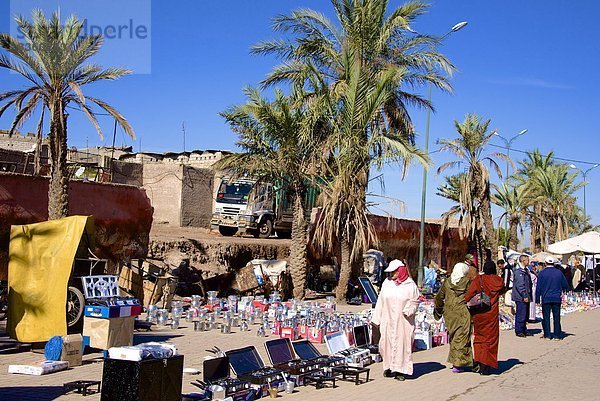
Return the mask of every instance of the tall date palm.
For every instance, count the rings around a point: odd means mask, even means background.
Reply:
[[[31,21],[21,16],[15,18],[18,28],[23,37],[23,41],[6,33],[0,33],[0,47],[6,54],[0,54],[0,67],[10,70],[22,76],[28,84],[27,88],[8,91],[0,94],[0,101],[5,102],[0,109],[0,116],[11,107],[17,108],[10,130],[11,134],[18,130],[39,108],[41,115],[38,126],[43,123],[44,110],[48,110],[50,123],[48,139],[50,147],[51,167],[48,208],[49,220],[68,216],[67,129],[67,107],[74,107],[82,111],[92,123],[102,138],[102,132],[92,105],[97,106],[113,117],[129,136],[136,137],[128,121],[113,107],[104,101],[84,94],[82,88],[86,85],[103,80],[116,80],[131,71],[119,68],[103,68],[87,61],[99,51],[103,43],[103,37],[99,35],[82,35],[83,23],[74,16],[69,17],[62,25],[57,11],[48,20],[40,9],[33,12]]]
[[[482,234],[488,245],[492,250],[496,250],[496,242],[491,209],[491,199],[489,171],[486,164],[493,168],[498,176],[502,178],[502,173],[495,159],[499,158],[510,161],[506,155],[501,153],[485,154],[486,147],[495,134],[495,131],[488,131],[490,120],[482,120],[477,114],[468,114],[463,122],[455,121],[455,126],[459,136],[454,139],[441,139],[437,142],[441,145],[441,150],[451,152],[457,159],[443,164],[438,169],[438,174],[449,168],[464,167],[465,175],[461,181],[461,190],[463,207],[466,213],[474,214],[473,218],[482,219],[484,230]],[[483,244],[479,243],[477,249],[480,259],[483,254]],[[465,205],[468,201],[469,206]]]
[[[523,185],[514,186],[502,183],[499,187],[494,185],[495,192],[492,195],[491,201],[505,211],[500,217],[498,224],[500,225],[503,220],[508,222],[509,230],[508,245],[509,249],[516,250],[518,245],[518,233],[520,228],[521,234],[523,231],[523,227],[528,218],[533,218],[529,212],[529,208],[533,201],[533,197],[529,186]]]
[[[294,297],[298,299],[304,298],[307,268],[307,244],[306,197],[308,184],[317,167],[323,141],[323,130],[315,129],[315,125],[310,122],[305,108],[292,97],[285,97],[281,91],[275,91],[275,98],[272,102],[264,98],[257,89],[246,89],[247,103],[233,107],[221,114],[239,136],[238,146],[244,151],[224,157],[218,164],[219,168],[226,169],[238,174],[243,173],[261,179],[287,184],[287,191],[292,200],[293,214],[290,254],[290,267],[294,289]]]
[[[331,135],[336,141],[326,154],[335,158],[331,165],[333,178],[324,189],[325,204],[322,225],[334,230],[332,234],[342,245],[342,262],[337,297],[343,298],[352,263],[362,254],[362,249],[375,234],[367,219],[366,191],[371,166],[392,161],[406,168],[415,156],[424,161],[414,146],[414,129],[408,110],[409,106],[430,108],[431,104],[423,97],[410,91],[430,83],[443,90],[450,91],[448,77],[454,68],[447,58],[431,49],[440,39],[414,33],[410,26],[417,17],[426,11],[427,6],[420,2],[409,2],[388,12],[388,0],[331,0],[337,20],[333,21],[320,12],[308,9],[297,9],[289,15],[274,18],[274,30],[283,34],[285,38],[262,42],[253,48],[254,53],[274,55],[282,59],[282,64],[274,68],[263,82],[265,86],[284,84],[303,89],[307,105],[322,104],[322,99],[331,106],[321,110],[329,113],[327,118],[336,131]],[[331,245],[322,232],[315,237],[323,245]],[[370,97],[373,104],[364,104],[365,97]],[[384,91],[378,88],[384,79]]]

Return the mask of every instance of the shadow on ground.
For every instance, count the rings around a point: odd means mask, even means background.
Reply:
[[[493,373],[497,375],[504,373],[511,369],[515,366],[524,364],[523,363],[523,362],[518,359],[512,358],[505,361],[498,361],[498,369],[496,369]]]
[[[425,362],[421,363],[415,363],[413,366],[413,374],[411,377],[412,379],[416,379],[422,376],[442,370],[446,368],[446,366],[438,362]]]
[[[49,401],[54,400],[63,395],[64,391],[62,386],[48,386],[32,387],[26,386],[24,387],[0,387],[0,400],[29,401]]]
[[[183,334],[175,335],[160,334],[146,333],[135,333],[133,341],[133,345],[149,342],[161,342],[168,341],[174,338],[181,337],[183,336]]]
[[[27,352],[31,350],[31,345],[29,344],[20,343],[14,340],[9,338],[7,334],[1,331],[0,336],[0,355],[7,354],[13,354],[23,352]]]

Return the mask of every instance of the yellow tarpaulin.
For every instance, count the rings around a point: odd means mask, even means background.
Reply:
[[[7,331],[10,337],[22,342],[43,342],[56,335],[63,336],[67,334],[66,315],[66,299],[68,283],[74,259],[82,236],[89,220],[91,227],[91,218],[84,216],[74,216],[66,218],[27,225],[12,226],[10,236],[8,273],[9,291],[9,314],[7,324]]]

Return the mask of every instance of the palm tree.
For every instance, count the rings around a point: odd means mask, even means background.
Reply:
[[[452,90],[447,78],[455,68],[445,56],[432,50],[440,42],[439,38],[415,33],[409,26],[418,16],[426,12],[428,7],[425,3],[414,1],[408,2],[387,14],[388,0],[331,0],[337,19],[337,25],[321,13],[310,9],[297,9],[288,16],[279,16],[273,20],[273,30],[291,36],[291,39],[281,39],[262,42],[253,47],[252,51],[257,54],[274,55],[283,60],[282,64],[274,68],[263,82],[266,87],[282,83],[304,88],[308,97],[326,84],[333,94],[341,94],[350,79],[347,56],[356,57],[364,67],[380,72],[391,66],[398,66],[393,81],[394,90],[379,113],[387,119],[388,125],[413,143],[414,131],[407,106],[433,108],[426,98],[408,91],[429,84],[445,91]]]
[[[95,104],[114,118],[127,134],[134,138],[134,132],[125,118],[114,107],[99,99],[84,95],[81,88],[85,85],[104,80],[115,80],[131,72],[125,69],[117,68],[104,69],[94,64],[83,64],[99,51],[103,42],[102,35],[82,36],[83,22],[71,15],[62,25],[57,11],[48,20],[41,10],[35,10],[30,21],[21,16],[15,18],[18,28],[24,38],[24,42],[6,33],[0,33],[0,46],[8,55],[0,54],[0,67],[8,69],[24,77],[29,85],[26,89],[13,90],[0,94],[0,101],[6,102],[0,109],[0,116],[11,106],[16,107],[16,114],[10,128],[11,134],[20,128],[27,119],[35,113],[36,109],[41,109],[41,117],[37,126],[42,124],[45,109],[49,112],[50,120],[49,140],[51,161],[48,210],[49,220],[68,216],[67,132],[67,108],[74,106],[85,114],[102,138],[102,132],[91,104]]]
[[[534,191],[537,203],[542,205],[542,215],[547,226],[548,234],[548,243],[553,243],[568,238],[570,228],[569,219],[577,209],[576,199],[572,194],[582,187],[583,183],[574,184],[578,174],[570,171],[570,167],[566,164],[553,164],[544,170],[536,170],[529,178]]]
[[[445,91],[451,90],[447,77],[454,68],[446,58],[433,50],[431,45],[439,43],[438,38],[415,34],[409,25],[428,8],[421,2],[409,2],[387,14],[388,0],[331,0],[337,20],[335,24],[321,13],[308,9],[294,10],[291,15],[274,19],[274,29],[290,38],[264,42],[254,47],[253,52],[260,54],[274,54],[284,62],[274,69],[262,83],[266,86],[283,84],[302,89],[310,109],[325,116],[329,127],[334,127],[332,145],[325,154],[336,159],[331,166],[331,179],[324,188],[325,202],[322,225],[334,232],[315,236],[322,245],[332,245],[324,239],[334,236],[342,245],[342,263],[337,295],[340,300],[346,292],[346,279],[351,273],[351,265],[374,234],[365,216],[367,212],[366,191],[371,166],[391,162],[399,163],[406,169],[415,156],[425,162],[414,146],[414,129],[408,111],[408,105],[431,108],[431,104],[424,98],[409,91],[429,83]],[[365,96],[369,96],[374,104],[364,104]],[[385,88],[377,88],[382,83]]]
[[[248,174],[261,180],[285,183],[293,205],[292,239],[290,251],[290,267],[294,288],[294,297],[298,299],[304,298],[307,268],[307,227],[305,201],[310,174],[316,175],[314,170],[318,163],[318,150],[324,139],[320,137],[322,130],[314,129],[307,117],[306,109],[291,97],[285,97],[281,91],[275,91],[275,101],[267,101],[257,89],[246,89],[247,103],[233,107],[221,114],[239,136],[238,146],[244,151],[222,158],[217,167],[229,170],[236,174]]]
[[[328,114],[330,121],[327,125],[330,129],[328,158],[329,162],[324,164],[327,168],[327,176],[332,178],[323,184],[323,201],[321,218],[317,224],[315,232],[315,241],[329,251],[334,251],[333,245],[338,243],[341,248],[341,267],[336,296],[340,301],[345,298],[349,278],[356,273],[351,267],[368,247],[377,243],[376,233],[369,221],[365,193],[369,177],[370,166],[380,167],[388,162],[401,163],[415,158],[423,163],[427,164],[427,157],[409,144],[405,143],[399,134],[378,117],[387,102],[394,92],[395,66],[378,74],[362,66],[356,58],[348,57],[349,82],[340,98],[325,97],[330,102],[327,107],[320,107]]]
[[[506,155],[501,153],[496,153],[485,155],[486,146],[495,135],[495,131],[488,132],[490,120],[483,121],[475,114],[468,114],[462,123],[455,121],[455,126],[459,136],[454,139],[439,139],[438,144],[442,145],[441,150],[449,152],[455,155],[458,159],[442,164],[438,169],[438,174],[449,168],[463,167],[466,173],[461,181],[460,194],[462,194],[461,205],[465,213],[473,223],[474,230],[484,229],[481,233],[482,239],[487,242],[490,249],[496,249],[496,241],[491,210],[491,202],[489,172],[486,163],[493,167],[498,176],[503,177],[495,157],[510,161]],[[480,258],[484,255],[483,251],[484,243],[479,243],[476,248]],[[472,231],[472,238],[476,239],[480,235],[478,231]],[[478,224],[480,218],[483,222],[482,226]]]
[[[520,166],[516,173],[512,178],[519,185],[524,185],[529,188],[528,192],[532,195],[531,206],[529,214],[529,221],[531,241],[531,246],[534,254],[542,250],[542,244],[546,242],[546,232],[544,224],[544,218],[542,211],[544,204],[544,200],[536,201],[534,196],[535,190],[530,179],[534,174],[535,171],[544,171],[554,164],[553,155],[553,151],[544,156],[537,149],[532,152],[528,153],[526,159],[520,162]]]
[[[470,194],[470,187],[467,181],[467,173],[460,173],[458,174],[445,177],[445,183],[439,186],[437,195],[453,201],[455,204],[447,211],[442,214],[443,221],[441,229],[444,230],[450,225],[451,220],[457,220],[459,225],[467,232],[468,238],[469,248],[474,248],[478,252],[483,251],[484,245],[484,224],[480,204]]]
[[[492,195],[491,199],[493,203],[501,207],[504,211],[499,220],[498,225],[501,225],[502,220],[508,221],[509,229],[508,245],[509,249],[516,250],[518,245],[518,235],[519,227],[522,234],[524,232],[523,227],[529,216],[529,208],[533,200],[529,186],[524,185],[512,186],[504,183],[499,186],[493,185],[495,191]]]

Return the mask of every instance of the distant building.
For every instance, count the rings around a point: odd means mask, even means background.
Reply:
[[[9,130],[0,130],[0,149],[15,152],[21,152],[25,154],[23,157],[32,159],[29,161],[33,164],[33,157],[35,154],[37,147],[37,135],[33,133],[22,134],[16,133],[9,135]],[[42,165],[49,165],[49,151],[47,139],[42,139],[41,162]],[[8,155],[10,153],[4,152],[0,158],[0,162],[8,162],[4,156]],[[14,153],[11,153],[11,162],[14,161]]]
[[[119,161],[134,163],[149,163],[178,164],[183,164],[198,168],[211,168],[213,164],[220,160],[226,155],[231,154],[231,151],[217,150],[194,150],[190,152],[177,152],[155,153],[151,152],[125,153],[118,157]]]
[[[216,172],[213,165],[231,152],[218,150],[194,150],[189,152],[177,152],[155,153],[151,152],[125,153],[119,156],[119,160],[114,162],[113,182],[121,182],[140,186],[145,189],[154,209],[154,224],[167,224],[175,226],[182,226],[209,227],[215,193],[219,180],[215,179]]]

